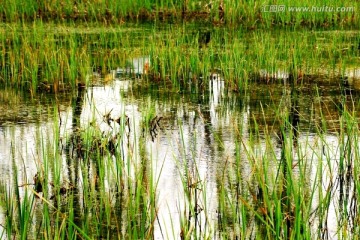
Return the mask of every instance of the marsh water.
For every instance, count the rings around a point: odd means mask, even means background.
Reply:
[[[6,88],[0,89],[0,180],[11,187],[14,177],[14,163],[17,167],[18,186],[34,182],[34,177],[42,167],[45,158],[49,161],[57,154],[62,158],[61,177],[64,186],[75,186],[77,190],[86,187],[81,159],[72,157],[76,147],[69,140],[78,132],[93,128],[99,128],[105,138],[114,138],[119,131],[124,131],[126,136],[116,143],[122,148],[121,159],[132,159],[125,164],[131,165],[146,160],[147,169],[156,181],[157,217],[154,223],[154,239],[170,239],[181,236],[180,219],[187,206],[182,177],[187,176],[189,184],[199,184],[196,229],[200,232],[210,228],[210,239],[221,239],[221,231],[233,231],[234,238],[240,234],[239,225],[229,229],[220,229],[215,226],[223,216],[219,216],[219,192],[223,184],[224,171],[229,171],[230,183],[236,179],[230,174],[234,164],[241,165],[240,188],[245,189],[254,184],[254,165],[249,158],[248,141],[254,144],[250,155],[260,161],[264,155],[271,159],[270,170],[276,171],[282,152],[282,124],[279,111],[289,111],[297,132],[294,142],[294,161],[293,172],[297,172],[297,161],[308,161],[308,186],[318,186],[314,194],[319,195],[331,188],[331,206],[326,217],[328,238],[336,238],[339,223],[338,206],[343,206],[351,211],[351,202],[354,186],[350,180],[341,183],[337,174],[341,130],[340,120],[343,108],[358,112],[359,96],[355,85],[343,87],[339,78],[318,74],[300,86],[294,87],[289,84],[289,74],[281,69],[273,71],[278,82],[255,81],[249,85],[247,91],[235,92],[227,89],[226,80],[219,72],[208,72],[202,80],[206,87],[201,91],[193,91],[183,87],[182,91],[165,89],[161,83],[153,83],[144,89],[141,85],[147,81],[144,75],[144,62],[152,58],[140,52],[137,57],[124,60],[142,71],[135,78],[124,75],[125,63],[112,68],[110,81],[105,73],[96,74],[89,70],[90,78],[97,78],[97,83],[72,93],[38,93],[33,97],[27,92]],[[261,222],[248,220],[247,236],[252,239],[261,234]],[[108,194],[116,194],[115,172],[105,178]],[[79,222],[88,220],[82,218],[80,209],[85,205],[81,202],[83,191],[78,191],[78,206],[73,206]],[[349,78],[360,81],[359,68],[355,67],[345,71]],[[42,211],[38,211],[33,219],[34,231],[41,222]],[[128,118],[126,127],[122,128],[116,121],[107,121],[107,118],[120,119]],[[316,183],[320,163],[325,166],[321,168],[325,177],[322,183]],[[95,181],[97,172],[92,164],[89,168],[89,181]],[[144,119],[150,114],[152,120],[149,129],[144,127]],[[6,213],[1,210],[0,222],[3,226]],[[53,147],[53,139],[59,139],[61,146]],[[314,230],[319,223],[320,219],[313,219]],[[244,200],[252,193],[244,190]],[[112,233],[109,227],[107,236],[111,239]],[[317,203],[314,199],[313,207],[315,212]],[[38,198],[36,205],[44,204]],[[113,208],[119,207],[114,199]],[[128,175],[135,174],[128,170]],[[66,195],[61,197],[66,202]],[[24,186],[19,190],[24,191]]]

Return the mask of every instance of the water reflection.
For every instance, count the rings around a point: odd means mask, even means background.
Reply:
[[[28,94],[16,90],[2,89],[0,92],[0,126],[5,125],[36,123],[42,122],[48,120],[53,113],[55,107],[61,107],[69,105],[71,97],[67,94],[63,94],[56,97],[52,95],[48,94],[39,95],[36,97],[32,97]]]
[[[150,92],[132,88],[131,80],[116,80],[109,85],[96,86],[79,92],[69,100],[58,102],[58,112],[52,108],[46,118],[42,118],[41,110],[54,105],[43,103],[32,106],[27,99],[15,94],[13,98],[7,97],[4,91],[1,101],[17,104],[30,114],[35,114],[37,122],[28,121],[19,126],[18,117],[11,120],[12,112],[0,116],[1,122],[6,121],[12,124],[0,126],[0,171],[8,180],[12,173],[12,158],[19,167],[18,178],[23,183],[33,183],[33,177],[46,157],[61,157],[63,165],[61,167],[63,181],[67,182],[67,188],[75,192],[75,202],[78,206],[74,213],[80,226],[82,222],[82,215],[86,207],[82,201],[82,188],[92,186],[99,191],[98,179],[104,178],[106,190],[113,194],[120,194],[117,176],[103,176],[96,162],[83,163],[79,161],[83,152],[77,146],[81,142],[79,129],[90,129],[96,125],[107,139],[115,139],[117,132],[122,131],[119,122],[106,120],[106,116],[114,120],[127,116],[129,120],[129,127],[124,138],[117,139],[122,155],[109,157],[109,163],[115,164],[120,159],[130,159],[134,162],[128,164],[142,163],[144,172],[153,172],[158,182],[157,189],[158,219],[155,224],[154,238],[161,239],[173,236],[180,237],[182,229],[178,219],[185,214],[195,227],[195,231],[213,233],[215,238],[221,238],[220,232],[229,230],[220,228],[222,221],[229,221],[228,216],[219,214],[219,192],[228,188],[221,179],[230,178],[230,182],[238,183],[238,195],[257,197],[253,204],[259,204],[261,193],[264,189],[253,180],[254,164],[246,151],[251,151],[255,159],[261,159],[265,156],[270,160],[269,173],[276,170],[279,164],[285,164],[285,148],[290,146],[284,140],[289,132],[293,132],[294,161],[292,166],[282,167],[285,180],[289,174],[295,174],[299,178],[304,177],[297,166],[302,161],[309,165],[307,172],[309,187],[319,181],[319,172],[325,175],[313,198],[314,211],[318,211],[317,207],[320,195],[330,192],[335,200],[327,215],[327,221],[316,219],[317,225],[326,224],[326,234],[334,236],[339,221],[336,216],[339,211],[351,210],[346,202],[353,193],[353,186],[347,174],[349,170],[328,162],[340,159],[339,119],[342,113],[340,104],[349,109],[354,106],[342,96],[323,93],[314,97],[312,93],[322,86],[313,87],[316,90],[300,89],[285,83],[268,87],[254,86],[252,92],[244,96],[227,93],[222,75],[212,74],[209,80],[209,91],[206,95],[168,94],[160,91]],[[143,126],[148,116],[161,118],[155,137],[147,134]],[[43,156],[41,151],[44,147],[56,149],[50,141],[57,136],[64,141],[59,153],[55,153],[51,156]],[[241,165],[242,172],[239,176],[229,173],[235,164]],[[288,207],[287,212],[292,215],[291,205],[286,200],[286,188],[283,189],[284,200],[283,205]],[[250,221],[254,231],[261,230],[261,223]],[[258,191],[251,193],[245,191],[251,184]],[[186,187],[196,197],[189,199],[185,191]],[[189,201],[196,207],[195,216],[189,208]],[[326,130],[324,134],[325,141],[319,140],[318,133]],[[115,200],[113,206],[122,209],[120,200]],[[234,227],[233,232],[234,237],[240,235],[240,230]],[[37,216],[35,221],[38,225],[42,216]],[[138,67],[144,67],[144,62],[138,62]],[[58,119],[53,120],[53,114],[59,114]],[[128,171],[128,176],[135,175],[134,171]],[[239,151],[239,143],[243,150]],[[258,205],[259,212],[262,207]]]
[[[127,60],[124,66],[119,66],[115,69],[109,70],[104,69],[100,66],[90,70],[86,77],[86,82],[90,83],[90,85],[95,86],[101,86],[104,84],[108,84],[115,80],[121,80],[125,78],[133,78],[140,79],[143,75],[147,75],[151,66],[150,61],[150,56],[138,56],[140,57],[135,57],[130,60]]]
[[[131,61],[127,61],[125,68],[118,67],[116,70],[111,71],[114,77],[118,79],[125,76],[132,75],[136,77],[140,77],[140,76],[148,73],[149,72],[150,64],[150,56],[139,56],[141,57],[134,58],[133,57]]]
[[[360,90],[360,68],[353,68],[351,69],[346,69],[345,73],[345,77],[347,77],[348,85],[349,83],[350,87],[356,90]]]

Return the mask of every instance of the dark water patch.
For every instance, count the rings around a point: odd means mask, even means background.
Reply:
[[[1,125],[14,125],[21,124],[40,123],[47,120],[52,119],[55,110],[60,108],[59,112],[64,109],[70,105],[71,100],[71,96],[68,94],[60,94],[56,96],[49,94],[45,93],[34,97],[27,93],[22,92],[17,90],[9,89],[0,89],[0,119]]]

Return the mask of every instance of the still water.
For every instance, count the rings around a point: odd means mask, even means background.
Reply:
[[[348,159],[354,159],[357,152],[346,149],[359,149],[357,138],[343,130],[350,128],[350,123],[344,124],[343,119],[352,119],[356,125],[358,120],[360,80],[359,66],[338,70],[330,77],[324,69],[308,70],[302,83],[296,86],[290,84],[292,74],[283,69],[265,69],[249,75],[258,77],[251,80],[245,91],[236,92],[229,89],[221,72],[217,69],[199,76],[203,85],[194,92],[190,82],[180,90],[169,90],[163,84],[149,83],[144,75],[148,74],[153,58],[140,51],[137,43],[151,40],[148,31],[134,31],[134,39],[128,37],[136,57],[121,60],[122,64],[111,69],[90,69],[85,81],[92,83],[87,87],[74,93],[42,94],[31,96],[24,92],[4,88],[0,89],[0,183],[9,191],[19,188],[21,198],[30,187],[34,193],[42,195],[41,191],[33,190],[37,174],[49,171],[49,178],[46,183],[50,190],[56,181],[60,181],[64,191],[60,197],[60,212],[71,207],[77,226],[84,226],[98,217],[97,204],[101,204],[102,197],[106,196],[112,209],[107,223],[102,227],[89,225],[88,234],[94,238],[122,239],[130,235],[126,232],[132,224],[126,212],[128,205],[127,198],[117,197],[125,191],[130,199],[134,193],[128,190],[137,187],[137,180],[144,184],[146,195],[155,195],[156,217],[149,224],[153,229],[150,238],[161,239],[178,239],[185,238],[182,228],[186,225],[201,238],[219,239],[226,238],[258,239],[267,236],[264,232],[264,222],[258,220],[262,215],[272,215],[264,205],[265,188],[277,190],[283,187],[277,179],[285,154],[292,162],[286,164],[293,177],[302,184],[299,191],[303,199],[310,202],[305,224],[312,230],[312,237],[337,239],[340,227],[347,229],[355,229],[357,213],[354,209],[357,204],[352,168],[356,160],[348,162],[346,175],[340,169],[340,160],[345,152],[349,152]],[[89,34],[89,45],[111,53],[121,47],[121,43],[95,40],[107,37],[96,30],[79,34],[81,39]],[[44,200],[36,197],[30,230],[36,237],[42,223]],[[99,167],[99,162],[83,160],[92,153],[105,148],[112,154],[97,157],[97,161],[106,161],[104,173]],[[254,39],[246,39],[242,34],[229,48],[236,46],[249,50]],[[0,236],[6,239],[4,228],[7,214],[2,203],[0,209]],[[169,36],[155,32],[154,36],[162,40],[163,47],[176,46],[176,35],[172,41],[165,41]],[[88,192],[99,192],[99,196],[92,199],[94,204],[84,201]],[[95,50],[92,61],[100,65],[105,62]],[[187,42],[197,42],[201,38],[195,30]],[[206,50],[206,43],[202,43],[197,50],[201,56]],[[326,32],[323,38],[314,38],[327,47]],[[50,195],[47,204],[55,204],[56,197]],[[288,220],[296,215],[288,208]],[[69,206],[70,199],[69,192],[73,192],[73,205]],[[331,199],[324,208],[324,195]],[[68,31],[63,31],[59,38],[66,38]],[[318,49],[310,37],[311,49]],[[282,39],[287,45],[286,34],[282,32]],[[247,207],[244,212],[238,209],[238,205]],[[351,117],[344,116],[344,112],[353,113]],[[212,43],[223,47],[225,40],[220,43]],[[325,49],[322,55],[325,59],[328,53]],[[118,179],[133,179],[129,183]],[[185,73],[191,78],[196,78],[190,73]],[[320,213],[322,209],[327,209],[327,213]],[[103,228],[105,233],[96,231]],[[236,211],[233,215],[226,213]]]
[[[180,225],[178,220],[185,208],[184,189],[181,178],[186,170],[190,174],[192,183],[201,182],[203,195],[199,194],[199,208],[206,209],[206,215],[201,212],[198,217],[202,219],[200,228],[211,228],[215,239],[219,236],[216,228],[218,203],[219,178],[236,162],[236,143],[241,135],[245,150],[250,136],[258,135],[253,154],[257,156],[268,155],[276,159],[281,159],[281,145],[279,141],[280,128],[277,110],[289,108],[294,104],[289,85],[254,85],[251,92],[239,94],[226,91],[224,82],[221,76],[208,78],[209,89],[201,94],[167,93],[156,87],[151,90],[140,90],[133,83],[142,79],[129,79],[117,77],[106,85],[97,85],[78,92],[75,96],[60,94],[56,97],[51,95],[42,95],[34,99],[13,90],[1,90],[0,137],[0,169],[3,182],[10,185],[13,180],[13,162],[17,167],[18,184],[33,183],[33,178],[43,163],[42,149],[52,147],[51,140],[58,136],[63,144],[78,129],[87,129],[92,126],[97,126],[103,133],[120,131],[117,123],[113,121],[108,123],[104,116],[109,115],[113,120],[125,115],[129,118],[128,137],[121,144],[132,145],[134,152],[124,149],[123,154],[125,160],[130,153],[135,161],[140,161],[139,142],[142,137],[145,144],[145,153],[150,162],[151,170],[158,181],[156,190],[158,210],[158,219],[155,224],[154,237],[160,239],[180,236]],[[296,113],[298,117],[298,133],[296,147],[298,153],[294,153],[294,161],[309,159],[309,186],[314,184],[320,162],[325,165],[323,169],[327,179],[318,188],[332,187],[334,202],[338,201],[340,193],[333,174],[336,170],[337,165],[325,162],[339,160],[339,105],[342,98],[333,86],[319,84],[315,86],[308,85],[297,92]],[[67,184],[76,184],[69,171],[82,171],[68,161],[66,152],[63,146],[60,150],[63,159],[62,180]],[[241,152],[241,178],[245,186],[252,181],[253,166],[245,152]],[[154,132],[141,132],[144,115],[150,109],[159,120]],[[337,223],[335,202],[328,212],[328,229],[330,236],[335,236]],[[113,176],[107,176],[108,191],[113,187]],[[357,97],[355,93],[351,100],[344,103],[356,102]],[[320,141],[318,133],[323,131],[324,141]],[[34,225],[40,221],[41,217],[34,217]],[[327,124],[325,131],[322,121],[325,117]],[[270,145],[275,146],[272,153],[268,151]],[[84,179],[76,178],[81,186]],[[295,162],[293,169],[296,175],[297,168]],[[4,212],[2,212],[0,220],[4,221]],[[257,231],[253,222],[252,231]],[[47,149],[50,154],[52,149]]]

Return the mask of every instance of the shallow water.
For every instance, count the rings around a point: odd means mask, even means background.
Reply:
[[[202,185],[199,191],[199,208],[207,210],[199,213],[195,231],[210,233],[212,239],[220,239],[222,230],[218,228],[219,214],[219,190],[223,188],[221,180],[225,172],[229,171],[229,181],[236,181],[231,173],[237,160],[236,149],[239,142],[242,148],[240,155],[242,172],[240,178],[244,189],[254,184],[254,164],[246,151],[254,151],[250,154],[259,161],[266,155],[269,161],[269,177],[273,177],[281,158],[282,144],[280,139],[282,123],[279,117],[288,112],[297,128],[298,135],[294,139],[294,161],[293,174],[301,174],[295,162],[305,161],[308,166],[308,186],[318,185],[313,198],[314,212],[318,204],[316,199],[331,186],[332,200],[327,217],[329,238],[336,238],[338,227],[338,207],[345,190],[348,194],[353,195],[353,185],[349,182],[346,191],[339,182],[337,161],[340,157],[339,140],[341,130],[340,121],[342,109],[346,108],[350,111],[354,111],[357,118],[359,96],[357,90],[358,68],[346,69],[345,74],[349,79],[348,90],[340,89],[339,84],[321,74],[312,74],[308,81],[294,88],[288,84],[289,73],[282,70],[273,71],[271,78],[283,79],[275,83],[262,82],[250,85],[248,90],[242,93],[227,91],[223,75],[210,75],[203,80],[207,86],[204,91],[198,93],[165,91],[156,85],[145,89],[138,86],[146,81],[140,78],[130,79],[122,75],[125,65],[113,69],[112,75],[115,79],[106,80],[102,74],[90,77],[99,79],[96,84],[75,94],[41,95],[32,98],[26,94],[6,89],[0,90],[0,171],[1,181],[11,187],[14,177],[14,163],[17,167],[17,178],[20,185],[34,182],[33,178],[45,161],[59,155],[61,159],[61,177],[65,185],[75,185],[79,188],[84,187],[87,180],[80,173],[85,171],[80,164],[69,157],[71,150],[66,150],[68,142],[79,129],[91,129],[94,125],[102,131],[107,138],[115,137],[121,126],[114,122],[107,122],[104,116],[108,114],[113,120],[126,115],[129,119],[129,130],[125,130],[128,136],[119,142],[122,147],[122,159],[131,159],[133,165],[146,159],[149,170],[159,182],[156,189],[158,212],[158,218],[154,225],[154,239],[180,237],[181,228],[179,220],[187,206],[182,179],[187,174],[189,183]],[[144,119],[149,112],[160,119],[155,131],[143,130]],[[143,59],[150,60],[139,53],[138,58],[126,59],[122,62],[132,63],[135,68],[140,68],[138,75],[143,74]],[[254,238],[261,233],[261,223],[249,219],[249,237]],[[106,190],[112,194],[116,186],[116,174],[106,176]],[[80,190],[77,195],[79,207],[78,218],[81,224],[80,208],[84,208]],[[36,214],[33,222],[36,227],[41,221],[41,211]],[[96,174],[95,164],[90,167],[89,182]],[[240,236],[238,225],[231,229],[233,236]],[[52,141],[56,138],[60,139],[61,147],[55,148]],[[317,183],[319,171],[323,172],[324,176],[321,183]],[[314,233],[319,223],[316,217],[313,221]],[[4,225],[4,212],[1,213],[0,221]],[[244,197],[249,197],[250,192],[243,190]],[[145,143],[145,148],[141,150],[140,142]],[[266,69],[259,74],[267,74]],[[127,174],[136,174],[130,170]],[[39,199],[37,204],[42,205]]]
[[[159,181],[157,189],[159,212],[159,222],[157,222],[154,235],[156,239],[162,239],[160,228],[168,230],[167,224],[172,221],[175,225],[173,231],[178,234],[180,225],[175,224],[184,205],[184,195],[180,177],[182,169],[179,165],[186,164],[189,172],[195,175],[194,171],[198,171],[197,178],[203,183],[203,191],[207,193],[208,201],[204,202],[208,213],[207,220],[210,226],[216,225],[217,217],[217,199],[218,179],[221,175],[225,164],[235,163],[235,142],[240,133],[244,142],[255,132],[253,127],[256,120],[260,137],[255,155],[262,156],[266,151],[268,143],[263,138],[268,134],[272,143],[276,146],[275,153],[280,160],[281,146],[277,144],[279,131],[275,111],[281,106],[288,107],[292,100],[287,86],[254,86],[250,94],[226,93],[222,80],[209,80],[210,90],[203,95],[169,94],[154,90],[149,92],[132,89],[132,80],[116,79],[109,85],[92,87],[81,93],[81,101],[79,106],[72,107],[68,99],[56,101],[59,112],[59,120],[53,120],[55,103],[38,103],[19,94],[2,90],[3,95],[11,93],[12,98],[17,100],[6,110],[2,110],[0,132],[0,169],[3,182],[12,177],[12,160],[18,167],[18,178],[20,183],[32,183],[34,177],[43,161],[41,151],[53,137],[57,125],[61,122],[59,131],[60,137],[65,139],[77,128],[88,128],[90,122],[97,125],[104,131],[113,131],[105,121],[103,116],[110,112],[113,118],[126,114],[130,118],[131,134],[133,140],[140,137],[142,114],[150,108],[154,108],[157,116],[161,116],[160,127],[156,136],[145,136],[147,154],[156,177]],[[316,97],[304,91],[299,97],[297,109],[299,117],[299,127],[298,146],[302,148],[300,156],[322,151],[317,134],[322,129],[319,114],[321,109],[329,125],[327,131],[324,135],[328,153],[334,162],[338,157],[338,112],[339,95],[326,95],[326,91]],[[244,183],[250,181],[252,172],[247,156],[243,153],[242,176]],[[65,153],[63,153],[63,161],[64,181],[66,178],[67,164]],[[335,216],[335,210],[330,210],[328,218],[331,222]],[[323,157],[316,157],[312,163],[315,167]],[[333,231],[329,222],[329,234],[335,234],[336,226]],[[23,110],[29,113],[22,118],[18,117]],[[79,122],[74,121],[74,114],[80,114]],[[316,175],[317,166],[309,174]],[[116,124],[112,122],[112,127],[116,130]]]

